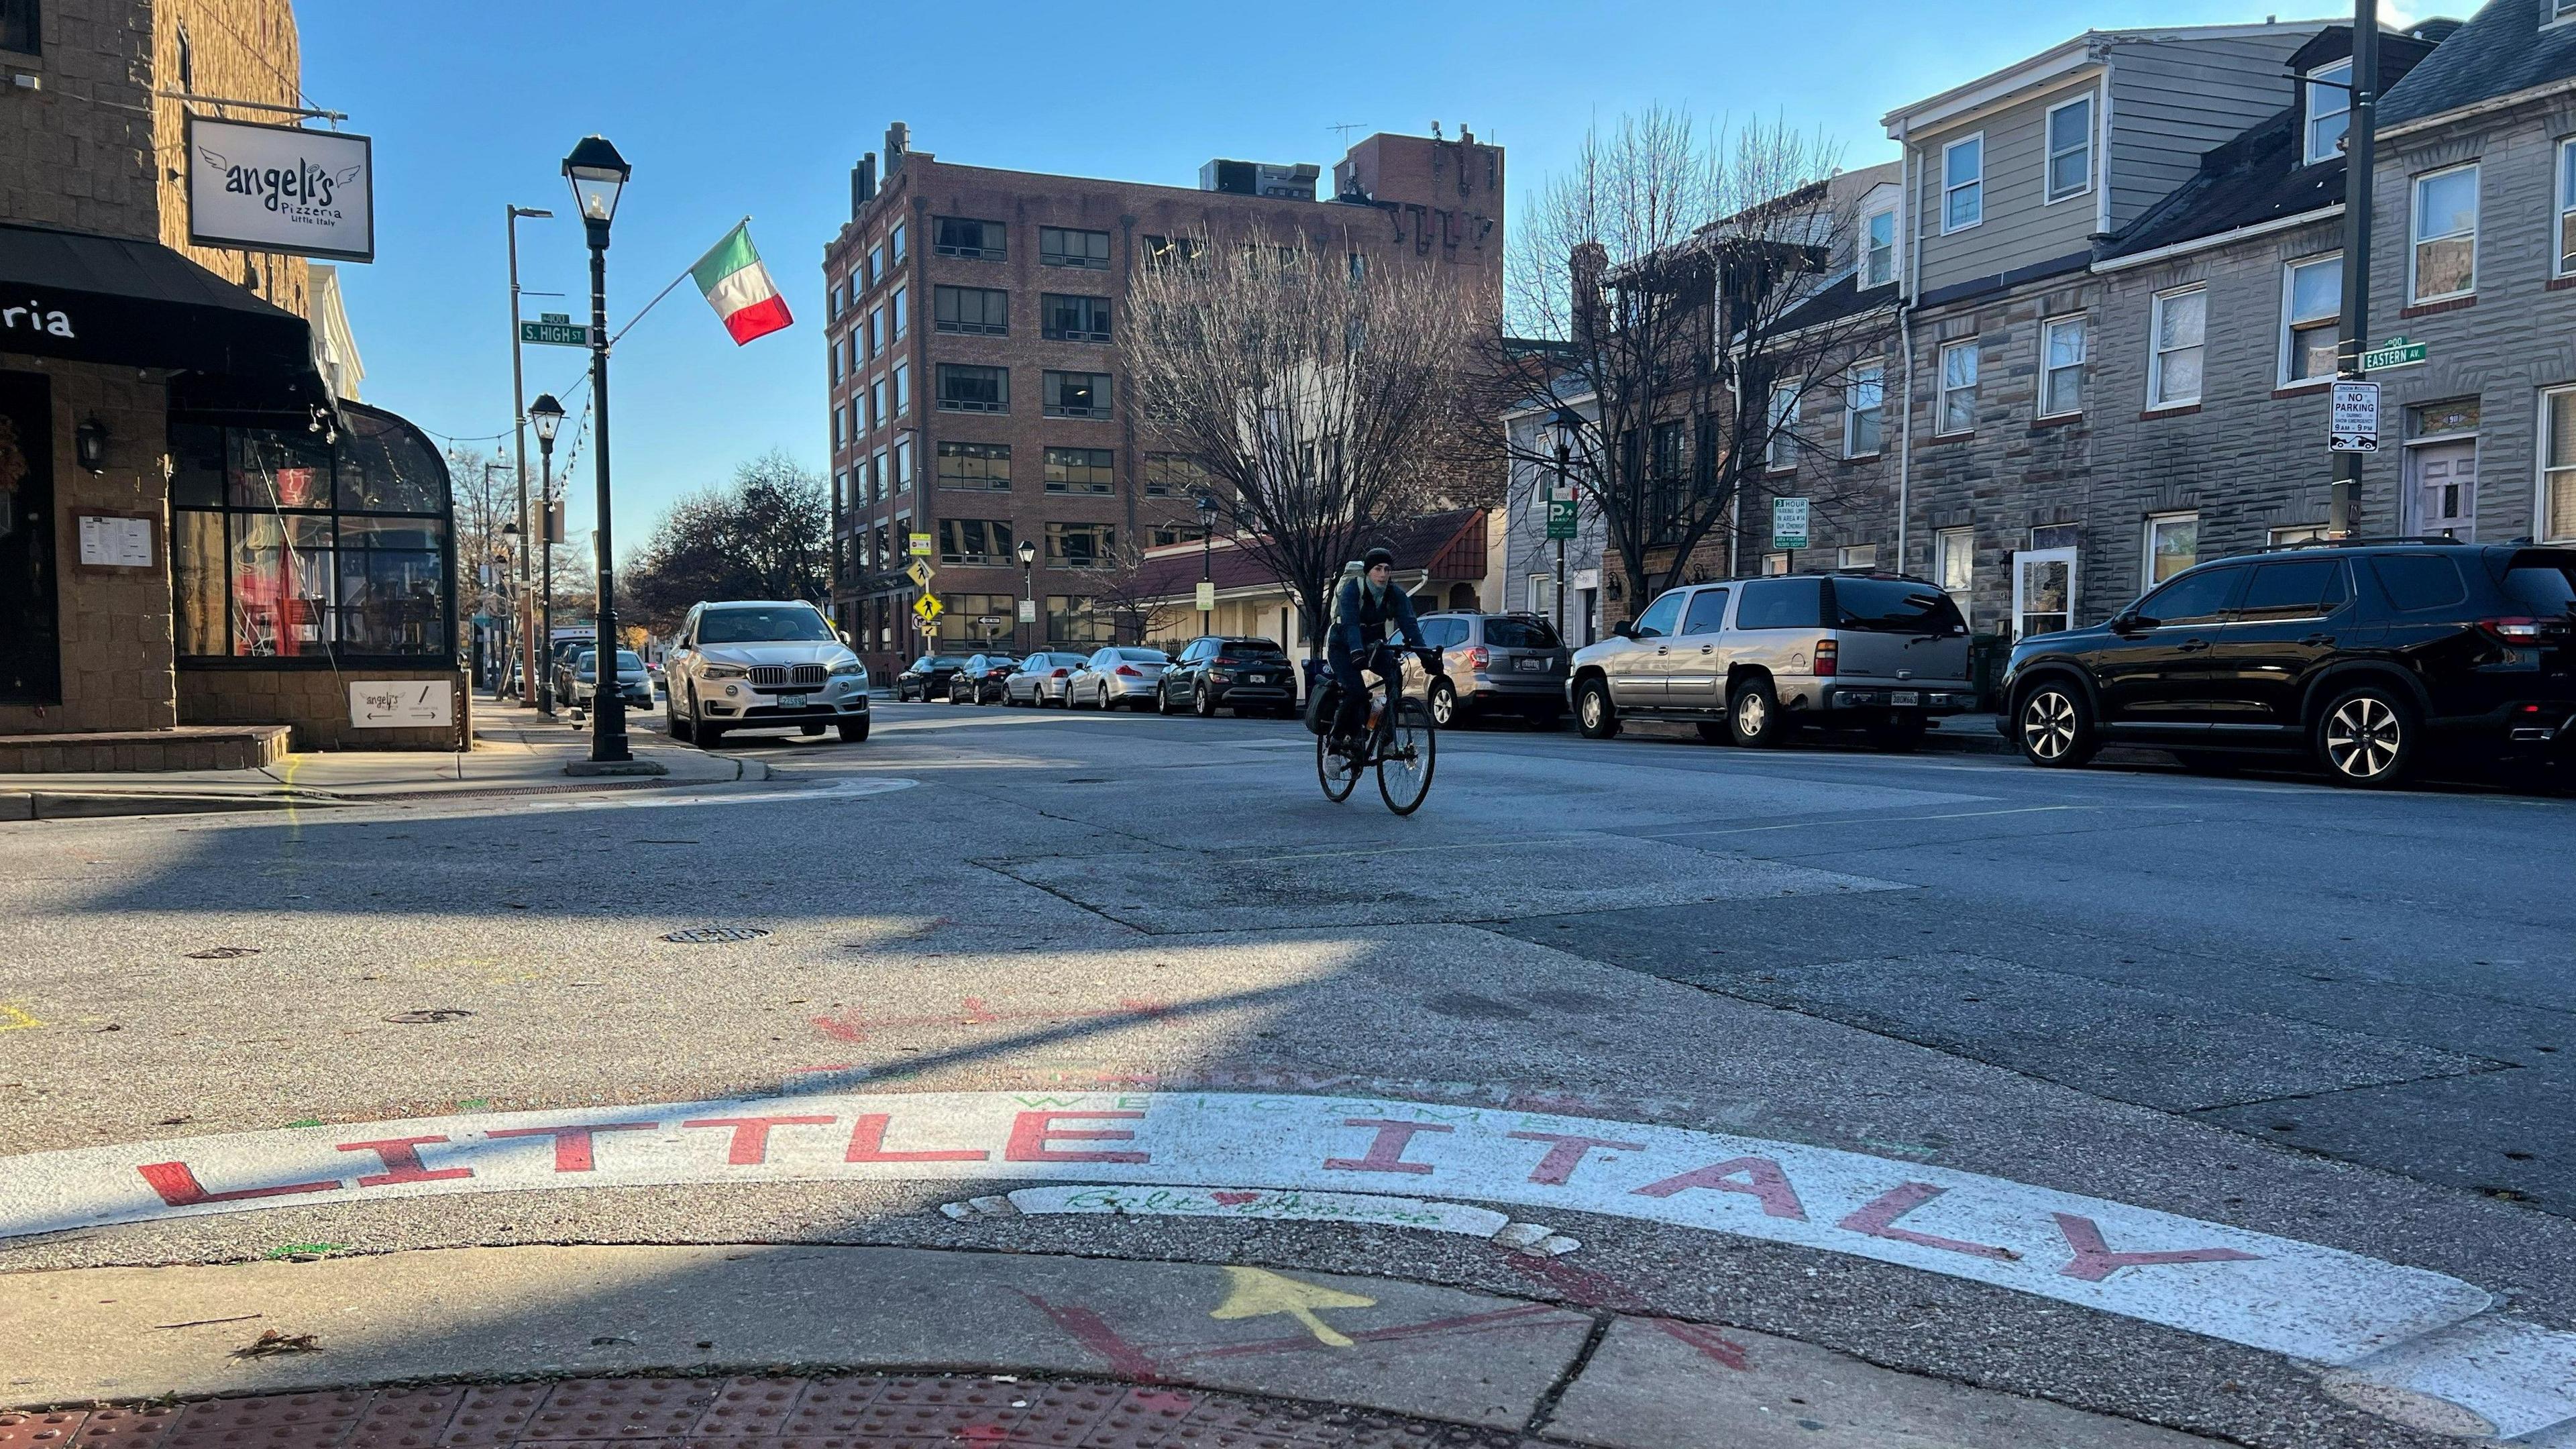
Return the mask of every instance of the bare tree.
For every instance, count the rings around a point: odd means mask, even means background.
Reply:
[[[822,479],[776,450],[738,466],[730,484],[689,495],[673,504],[625,567],[622,588],[639,620],[659,629],[673,629],[699,601],[741,599],[800,599],[819,602],[827,597],[830,571],[829,509]]]
[[[1142,548],[1129,540],[1116,549],[1090,585],[1094,608],[1110,615],[1119,641],[1140,644],[1158,637],[1194,612],[1171,597],[1166,575],[1151,568]]]
[[[1833,184],[1840,148],[1777,123],[1705,131],[1684,111],[1655,107],[1587,137],[1573,170],[1546,187],[1517,233],[1514,332],[1543,346],[1496,342],[1486,370],[1488,415],[1552,398],[1588,401],[1560,415],[1573,427],[1567,479],[1601,515],[1633,609],[1682,579],[1702,542],[1725,537],[1738,503],[1776,456],[1840,448],[1803,430],[1791,401],[1880,387],[1849,371],[1855,359],[1875,353],[1886,329],[1882,311],[1837,305],[1857,285],[1845,266],[1858,222],[1856,198]],[[1503,471],[1556,468],[1556,453],[1541,434],[1519,438],[1491,427],[1480,436]]]
[[[1303,614],[1311,651],[1322,637],[1341,572],[1389,522],[1460,497],[1473,480],[1460,466],[1474,315],[1458,280],[1431,263],[1412,264],[1321,249],[1300,236],[1283,245],[1218,245],[1202,236],[1194,258],[1143,267],[1130,285],[1127,354],[1139,427],[1160,444],[1192,459],[1212,477],[1221,525],[1286,586]]]

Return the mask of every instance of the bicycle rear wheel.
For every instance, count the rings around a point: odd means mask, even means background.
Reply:
[[[1426,800],[1436,765],[1436,731],[1427,709],[1419,701],[1405,700],[1387,734],[1377,766],[1378,788],[1387,807],[1397,815],[1410,815]]]
[[[1345,760],[1332,754],[1330,749],[1331,735],[1328,730],[1316,736],[1316,763],[1318,778],[1327,799],[1337,803],[1347,800],[1354,791],[1359,771],[1350,767]]]

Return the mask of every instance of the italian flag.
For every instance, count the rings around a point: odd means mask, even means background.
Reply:
[[[791,325],[792,316],[748,235],[747,223],[741,223],[691,267],[692,276],[738,346]]]

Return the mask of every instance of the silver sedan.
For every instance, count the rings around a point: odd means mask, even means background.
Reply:
[[[1169,663],[1168,656],[1157,650],[1126,645],[1099,648],[1065,682],[1068,703],[1074,707],[1089,706],[1107,709],[1119,706],[1146,708],[1152,704],[1160,676]]]

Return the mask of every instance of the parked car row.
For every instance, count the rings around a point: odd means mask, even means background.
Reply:
[[[2440,538],[2294,544],[2199,565],[2165,581],[2101,626],[2028,636],[2014,644],[2000,685],[1997,727],[2034,766],[2081,766],[2109,743],[2167,749],[2189,770],[2226,771],[2252,758],[2306,758],[2339,784],[2380,787],[2405,779],[2438,743],[2465,746],[2492,760],[2576,759],[2576,549],[2467,543]],[[1444,656],[1438,676],[1407,660],[1408,688],[1423,693],[1439,725],[1510,713],[1551,728],[1570,707],[1584,736],[1609,739],[1635,720],[1689,723],[1708,741],[1763,749],[1806,729],[1857,731],[1882,750],[1914,749],[1937,720],[1986,708],[1971,672],[1969,627],[1950,597],[1934,581],[1874,569],[1690,583],[1661,594],[1611,638],[1571,652],[1539,616],[1445,611],[1420,618],[1426,643]],[[1149,648],[920,658],[896,684],[897,699],[1249,714],[1293,714],[1300,694],[1295,668],[1273,640],[1206,635],[1170,657]]]

